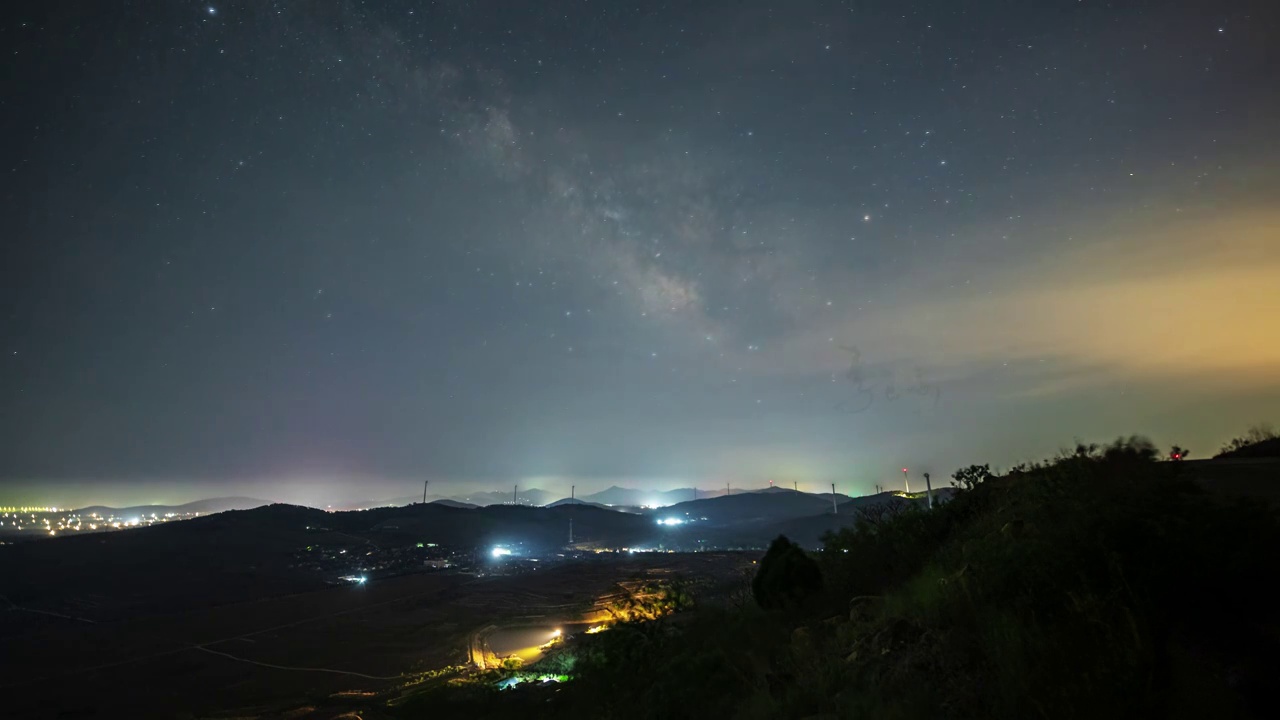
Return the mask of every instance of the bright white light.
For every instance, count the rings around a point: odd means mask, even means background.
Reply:
[[[216,16],[218,12],[217,8],[211,5],[206,8],[207,14],[211,16]]]
[[[368,578],[364,576],[360,576],[357,580],[357,584],[362,584],[366,583],[367,579]]]
[[[557,628],[551,634],[553,638],[556,637],[560,637],[562,633],[561,629]]]
[[[656,522],[661,525],[671,526],[683,524],[685,522],[682,518],[671,517],[670,518],[660,519]]]
[[[511,555],[511,550],[507,548],[497,547],[494,547],[491,552],[492,557],[497,558]]]

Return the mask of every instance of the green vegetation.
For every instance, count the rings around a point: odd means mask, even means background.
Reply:
[[[1186,463],[1158,461],[1161,453],[1146,439],[1132,436],[1104,446],[1084,445],[998,476],[978,464],[955,473],[955,497],[931,511],[901,500],[861,509],[859,523],[827,537],[815,560],[781,537],[762,560],[752,589],[759,606],[711,607],[657,621],[620,622],[607,632],[574,638],[552,662],[574,680],[559,686],[497,691],[489,681],[479,693],[446,693],[448,705],[472,717],[496,717],[517,710],[525,717],[656,718],[706,717],[763,718],[842,717],[912,718],[1269,717],[1270,685],[1276,673],[1280,633],[1265,587],[1280,569],[1276,551],[1280,530],[1274,510],[1261,503],[1232,501],[1207,493],[1185,476]]]
[[[692,597],[684,584],[677,582],[661,582],[648,584],[608,604],[606,608],[614,623],[655,620],[675,612],[692,607],[693,602]]]

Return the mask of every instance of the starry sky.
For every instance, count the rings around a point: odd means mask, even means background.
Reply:
[[[425,478],[440,490],[550,488],[762,486],[768,479],[859,494],[900,479],[903,465],[942,476],[972,461],[1007,466],[1074,442],[1137,432],[1207,457],[1224,440],[1280,410],[1280,12],[1271,0],[1017,0],[548,2],[79,2],[6,4],[0,34],[7,67],[0,100],[6,228],[0,250],[0,497],[14,503],[174,502],[235,493],[314,504],[415,494]]]

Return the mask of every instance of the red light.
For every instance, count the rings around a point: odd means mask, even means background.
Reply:
[[[904,473],[908,472],[908,470],[907,468],[903,468],[902,470]]]

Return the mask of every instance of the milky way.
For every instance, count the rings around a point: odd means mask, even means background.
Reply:
[[[3,250],[0,493],[17,504],[173,500],[238,492],[313,503],[408,494],[426,477],[444,487],[690,486],[783,481],[864,493],[909,465],[944,476],[962,462],[1005,464],[1042,456],[1069,442],[1140,431],[1206,456],[1225,438],[1280,407],[1280,229],[1276,9],[1268,2],[983,2],[723,3],[269,3],[32,4],[3,11],[10,87],[2,96],[9,223]]]

